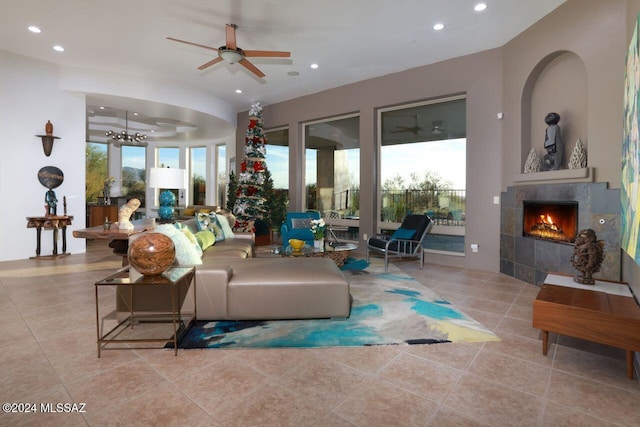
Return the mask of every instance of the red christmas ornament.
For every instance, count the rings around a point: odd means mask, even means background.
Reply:
[[[264,169],[262,162],[255,162],[253,165],[254,172],[256,172],[263,171]]]
[[[257,120],[253,119],[251,119],[249,123],[248,128],[252,129],[256,126],[257,122]]]
[[[242,172],[246,172],[247,168],[246,160],[245,162],[244,160],[241,164],[241,170]]]

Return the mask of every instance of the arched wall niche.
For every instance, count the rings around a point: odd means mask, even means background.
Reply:
[[[533,147],[542,159],[546,153],[543,147],[546,127],[544,119],[549,112],[557,112],[561,118],[559,123],[564,143],[563,169],[565,169],[579,137],[586,147],[588,143],[587,126],[588,84],[586,66],[580,57],[571,51],[557,51],[543,58],[533,69],[523,87],[521,111],[521,170],[523,170],[527,157]]]

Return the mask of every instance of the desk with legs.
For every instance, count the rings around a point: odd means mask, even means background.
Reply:
[[[543,354],[547,355],[548,333],[552,332],[624,349],[627,357],[627,376],[633,379],[633,367],[634,351],[640,351],[640,308],[631,293],[627,284],[597,280],[595,285],[582,285],[572,282],[572,277],[549,274],[533,304],[533,327],[543,331]]]

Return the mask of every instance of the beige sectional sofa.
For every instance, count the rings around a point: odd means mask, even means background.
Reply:
[[[199,320],[251,320],[322,318],[344,318],[350,316],[351,300],[349,282],[333,261],[327,258],[254,258],[255,248],[252,233],[235,233],[235,238],[218,242],[204,251],[201,265],[196,265],[197,316]],[[134,289],[134,311],[157,311],[170,309],[170,296],[159,289],[142,287]],[[131,307],[129,292],[118,292],[118,311],[129,312]],[[190,291],[183,300],[183,311],[193,311],[193,298]],[[189,227],[198,227],[192,219],[182,222]]]

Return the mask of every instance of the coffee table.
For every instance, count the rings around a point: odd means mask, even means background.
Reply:
[[[315,248],[309,245],[305,245],[300,251],[294,251],[291,246],[288,246],[286,250],[280,254],[283,256],[290,257],[326,257],[331,259],[336,263],[338,267],[342,267],[352,250],[359,248],[357,244],[344,242],[346,243],[338,243],[326,244],[324,248],[322,249]]]

